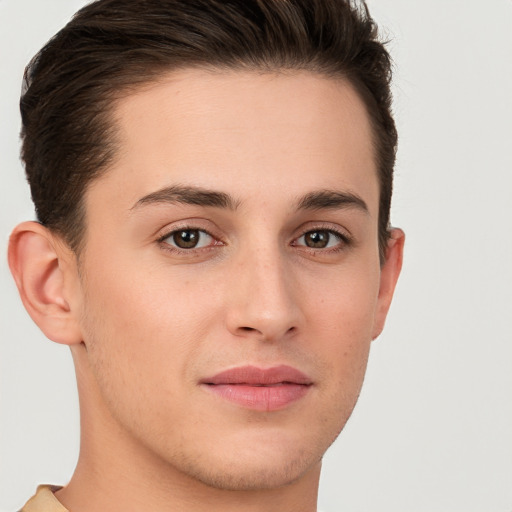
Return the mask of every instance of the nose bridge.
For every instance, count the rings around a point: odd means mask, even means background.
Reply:
[[[275,340],[296,329],[298,325],[300,309],[294,289],[294,283],[291,268],[287,263],[284,255],[278,243],[264,245],[242,252],[237,263],[238,270],[233,277],[233,295],[229,320],[230,330],[238,335],[255,336],[270,341]]]

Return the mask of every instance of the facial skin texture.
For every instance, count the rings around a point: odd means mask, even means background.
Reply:
[[[349,84],[302,72],[274,74],[183,70],[121,100],[115,112],[121,150],[111,170],[92,184],[86,195],[86,238],[79,264],[61,244],[53,243],[59,256],[60,286],[68,320],[62,334],[43,326],[49,337],[71,345],[77,371],[82,417],[81,456],[71,484],[56,496],[75,512],[104,508],[110,510],[275,510],[313,511],[315,507],[321,457],[346,423],[360,391],[371,341],[382,329],[400,267],[403,233],[394,230],[386,263],[380,267],[377,230],[379,192],[369,121],[363,104]],[[268,412],[242,407],[213,394],[200,382],[222,371],[247,364],[262,368],[288,364],[306,374],[312,382],[304,396],[281,409]],[[199,248],[175,250],[170,231],[202,230]],[[316,235],[330,239],[327,248],[306,247]],[[198,194],[197,189],[220,194]]]

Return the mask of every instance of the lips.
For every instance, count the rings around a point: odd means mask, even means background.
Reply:
[[[309,377],[293,367],[283,365],[269,368],[260,368],[253,366],[246,366],[229,369],[201,381],[201,386],[206,390],[226,400],[242,407],[259,411],[274,411],[282,409],[303,398],[308,392],[313,383]]]

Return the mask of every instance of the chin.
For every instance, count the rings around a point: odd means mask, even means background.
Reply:
[[[223,461],[219,464],[213,464],[208,467],[191,464],[186,470],[187,475],[210,487],[223,490],[238,491],[251,491],[275,489],[293,484],[311,471],[320,470],[321,458],[311,460],[297,456],[292,460],[277,462],[256,463],[243,458],[238,458],[237,462]]]
[[[176,469],[190,477],[212,488],[235,491],[250,491],[275,489],[291,485],[314,471],[319,475],[322,457],[327,449],[339,433],[341,427],[328,435],[299,437],[292,432],[285,435],[281,432],[266,432],[267,436],[264,440],[259,436],[248,436],[243,439],[232,439],[228,447],[219,440],[213,450],[211,446],[192,456],[174,457],[171,463]]]

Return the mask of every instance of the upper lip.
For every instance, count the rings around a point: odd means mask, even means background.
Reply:
[[[225,370],[211,377],[202,380],[201,383],[214,385],[239,384],[243,384],[257,386],[273,385],[287,383],[292,384],[311,385],[312,381],[307,375],[297,369],[287,365],[281,365],[268,368],[262,368],[250,365],[232,368]]]

